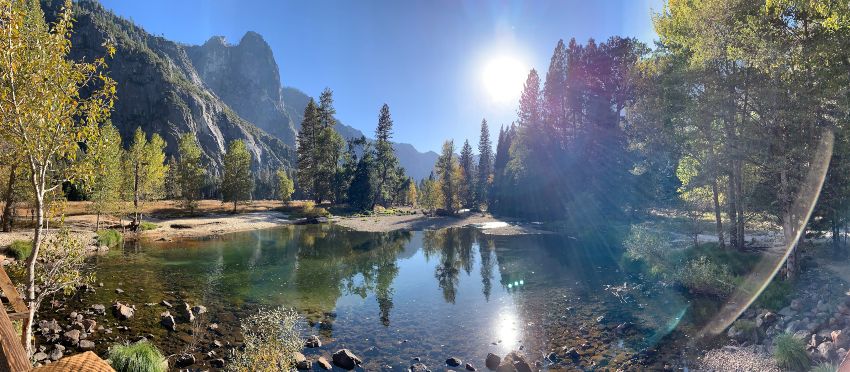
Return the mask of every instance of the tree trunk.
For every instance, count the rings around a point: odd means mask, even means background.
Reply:
[[[737,214],[736,197],[734,183],[734,171],[730,171],[728,175],[727,190],[728,188],[727,197],[727,211],[730,223],[729,238],[730,246],[734,248],[741,248],[737,246],[738,240],[737,227],[736,223],[737,219]]]
[[[725,243],[722,220],[721,208],[719,200],[719,192],[716,178],[712,182],[713,202],[715,218],[716,226],[716,232],[720,248],[723,249],[725,248]]]
[[[96,215],[96,225],[95,232],[98,232],[99,230],[99,224],[100,216],[100,212],[98,211]]]
[[[131,224],[131,231],[137,231],[141,221],[141,216],[139,212],[139,165],[137,162],[134,166],[134,178],[133,195],[134,211],[133,220]]]
[[[16,178],[16,172],[17,164],[13,163],[10,168],[10,174],[7,189],[4,198],[5,202],[2,219],[2,232],[11,232],[13,227],[14,211],[14,185]]]
[[[35,314],[37,310],[35,289],[36,285],[35,278],[35,266],[43,238],[43,224],[44,218],[43,214],[44,204],[44,196],[43,187],[36,186],[37,190],[35,199],[36,207],[35,211],[36,217],[36,223],[34,231],[33,246],[32,252],[27,260],[27,272],[28,280],[26,289],[28,312],[28,316],[23,325],[25,348],[29,356],[33,354],[33,337],[32,326]],[[37,176],[33,175],[34,180]]]
[[[737,221],[735,222],[737,233],[737,237],[738,241],[736,245],[739,249],[743,249],[745,246],[745,229],[744,231],[745,223],[744,207],[743,196],[743,185],[742,187],[743,180],[741,160],[735,160],[735,192]]]

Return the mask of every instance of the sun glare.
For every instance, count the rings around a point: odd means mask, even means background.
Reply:
[[[507,56],[501,56],[490,60],[485,65],[482,71],[482,78],[485,89],[493,101],[500,103],[506,103],[511,102],[519,97],[527,72],[527,68],[520,61],[515,58]]]

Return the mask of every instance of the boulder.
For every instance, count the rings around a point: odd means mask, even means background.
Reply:
[[[50,360],[55,361],[59,360],[60,359],[64,356],[63,351],[62,351],[58,349],[54,349],[50,352],[49,356]]]
[[[308,348],[314,348],[321,347],[322,344],[319,338],[315,335],[312,335],[305,338],[305,347]]]
[[[199,305],[195,305],[197,306],[192,307],[193,312],[198,315],[199,315],[203,314],[207,312],[207,308],[205,306]]]
[[[823,358],[829,361],[831,361],[837,358],[837,353],[833,343],[829,340],[818,345],[817,348],[818,354]]]
[[[194,314],[191,307],[188,303],[184,302],[184,305],[182,309],[182,317],[188,321],[189,322],[193,322],[195,318]]]
[[[36,362],[40,362],[45,360],[49,358],[49,357],[46,353],[42,352],[36,352],[32,357]]]
[[[96,305],[92,305],[91,308],[96,314],[103,315],[105,314],[105,306],[102,304],[94,304]]]
[[[331,370],[332,366],[330,362],[328,362],[326,358],[322,356],[323,357],[319,357],[316,361],[316,364],[321,368],[325,370]]]
[[[133,317],[135,310],[131,307],[123,304],[119,302],[115,302],[113,305],[113,314],[120,320],[127,320]]]
[[[450,357],[452,358],[449,358],[445,361],[446,365],[450,366],[451,367],[457,367],[461,365],[463,363],[462,362],[459,358],[455,357]]]
[[[63,340],[67,343],[72,345],[76,345],[79,343],[80,339],[81,332],[77,329],[73,329],[73,330],[68,331],[63,334]]]
[[[472,364],[468,363],[465,364],[465,368],[468,372],[469,371],[475,372],[476,370],[476,369]]]
[[[501,357],[492,353],[488,353],[488,354],[485,361],[485,365],[488,369],[493,370],[497,370],[499,366],[501,363]]]
[[[430,372],[430,371],[425,364],[421,363],[414,363],[409,367],[408,371],[411,372]]]
[[[347,349],[340,349],[332,355],[333,363],[341,368],[348,370],[352,370],[358,365],[362,363],[362,360],[360,359],[349,350]]]
[[[79,348],[82,350],[92,350],[95,348],[95,344],[93,341],[87,340],[82,340],[80,341],[79,342]]]
[[[97,328],[97,323],[95,320],[91,319],[83,319],[81,323],[85,332],[90,333],[94,332]]]
[[[214,368],[224,368],[225,364],[225,363],[224,359],[220,358],[216,358],[209,361],[210,366]]]
[[[196,360],[194,355],[192,354],[180,354],[175,360],[175,366],[178,368],[186,367],[195,364]]]
[[[293,358],[295,362],[296,368],[299,370],[308,370],[312,367],[310,363],[302,353],[298,352],[293,352]]]
[[[176,324],[176,322],[174,318],[170,313],[169,311],[164,311],[166,312],[161,313],[161,319],[160,324],[170,331],[177,331]]]

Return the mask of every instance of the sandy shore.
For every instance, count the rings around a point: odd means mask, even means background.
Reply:
[[[284,213],[273,211],[267,211],[232,215],[228,214],[183,218],[157,220],[153,219],[148,220],[159,225],[156,229],[145,231],[140,234],[142,239],[167,240],[183,238],[193,238],[211,236],[243,231],[248,231],[275,227],[292,223]]]
[[[530,225],[500,220],[489,215],[478,213],[468,213],[457,217],[439,216],[427,216],[420,213],[410,215],[387,215],[352,217],[338,217],[333,219],[334,223],[357,231],[376,232],[385,232],[397,230],[419,231],[424,230],[433,230],[446,228],[472,226],[480,228],[484,233],[494,235],[509,235],[544,234],[548,232],[536,228]]]

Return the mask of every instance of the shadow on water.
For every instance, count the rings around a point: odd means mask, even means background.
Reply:
[[[103,353],[110,344],[145,334],[169,354],[190,350],[200,352],[215,340],[239,344],[239,319],[263,308],[278,306],[294,307],[306,318],[306,332],[320,334],[326,345],[319,349],[308,349],[308,353],[328,353],[347,346],[366,359],[366,368],[407,367],[414,356],[438,366],[450,355],[481,363],[488,352],[504,353],[518,348],[535,358],[566,347],[579,347],[584,356],[579,364],[586,367],[608,363],[623,363],[640,350],[653,347],[679,325],[690,305],[680,293],[643,280],[641,275],[622,266],[622,253],[616,241],[580,240],[566,236],[550,235],[508,237],[487,235],[469,228],[416,232],[366,233],[347,230],[331,225],[296,226],[226,235],[216,239],[162,243],[146,242],[91,259],[103,288],[72,298],[63,311],[78,310],[96,304],[110,304],[116,300],[137,306],[135,318],[120,322],[108,314],[97,321],[114,332],[97,334],[99,352]],[[177,333],[159,326],[162,299],[177,304],[205,305],[209,311],[199,318],[206,324],[217,323],[218,331],[204,332],[202,327],[179,321]],[[614,295],[613,286],[623,286],[628,292]],[[117,325],[128,326],[130,330],[117,330]],[[47,313],[46,318],[63,316]]]

